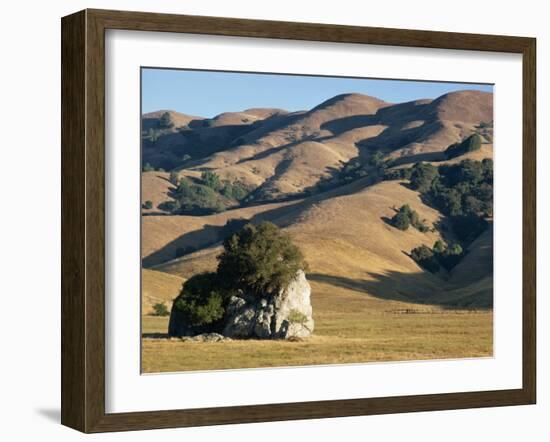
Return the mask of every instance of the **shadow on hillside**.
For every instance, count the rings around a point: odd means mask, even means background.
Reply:
[[[281,227],[285,227],[291,224],[291,220],[296,218],[305,208],[299,203],[289,205],[277,208],[255,215],[249,219],[237,218],[229,218],[228,222],[231,226],[229,229],[227,225],[218,226],[206,224],[203,228],[186,233],[169,242],[156,252],[150,254],[142,259],[142,264],[144,268],[149,268],[215,245],[220,243],[228,236],[234,233],[241,228],[247,223],[257,224],[262,221],[270,221]],[[182,254],[177,255],[178,248]],[[298,213],[289,217],[295,211]],[[280,220],[277,219],[285,217]]]
[[[364,293],[380,299],[395,301],[400,301],[421,304],[437,305],[445,308],[476,309],[493,308],[492,293],[475,293],[471,295],[463,295],[459,292],[450,293],[445,290],[444,285],[438,278],[426,271],[414,273],[405,273],[394,271],[389,271],[385,273],[369,273],[370,279],[355,279],[337,276],[315,273],[307,273],[307,280],[319,282]]]
[[[353,115],[351,116],[344,117],[331,120],[326,122],[321,125],[321,129],[330,131],[336,136],[347,131],[355,129],[361,127],[369,126],[379,124],[379,118],[375,115]]]
[[[185,255],[217,244],[234,232],[227,230],[226,226],[205,225],[204,228],[189,232],[182,235],[167,244],[157,251],[143,258],[142,265],[146,268],[161,264],[176,258],[176,251],[180,248],[184,249]],[[282,206],[259,213],[244,221],[256,224],[262,221],[269,221],[281,228],[287,227],[300,218],[302,214],[313,206],[320,203],[324,200],[353,193],[369,186],[370,182],[366,179],[360,179],[351,184],[343,186]],[[235,218],[228,217],[228,220],[239,220],[238,214]],[[230,215],[232,211],[227,211],[226,214]]]
[[[447,160],[447,157],[444,151],[440,152],[430,152],[404,156],[394,159],[393,162],[392,167],[408,164],[422,162],[438,162]]]
[[[222,233],[225,229],[225,226],[205,225],[202,229],[189,232],[182,235],[167,244],[157,251],[143,258],[142,259],[142,267],[148,268],[162,263],[194,252],[217,242],[222,239]]]

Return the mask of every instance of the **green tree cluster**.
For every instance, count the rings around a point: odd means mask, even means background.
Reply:
[[[189,213],[199,215],[221,212],[225,209],[225,205],[220,194],[210,187],[202,184],[198,184],[193,182],[187,178],[179,179],[178,187],[175,191],[175,203],[171,209],[172,212],[178,214]]]
[[[236,181],[232,183],[226,180],[224,180],[221,187],[220,192],[224,197],[238,201],[244,200],[249,193],[247,188],[242,182]]]
[[[162,204],[162,208],[176,214],[187,214],[202,215],[224,211],[227,205],[232,205],[232,201],[239,202],[245,199],[249,192],[245,185],[240,182],[236,181],[232,183],[226,180],[222,181],[218,175],[211,171],[206,171],[202,173],[200,181],[194,180],[187,177],[179,178],[178,172],[172,171],[169,178],[171,183],[177,185],[174,195],[175,202],[166,202]]]
[[[420,162],[415,164],[412,168],[410,176],[410,184],[412,189],[416,190],[421,193],[429,192],[433,182],[439,177],[439,172],[438,168],[428,163],[424,163]]]
[[[208,170],[203,172],[202,171],[201,177],[202,183],[206,186],[217,192],[221,190],[222,186],[221,180],[220,179],[218,175],[214,172]]]
[[[174,126],[174,124],[171,116],[169,112],[164,112],[158,122],[159,127],[164,128],[170,128]]]
[[[421,266],[432,273],[436,273],[442,267],[449,271],[457,265],[465,254],[460,244],[456,243],[449,246],[445,245],[442,240],[437,240],[431,249],[424,245],[422,245],[413,249],[410,254],[411,258],[417,262]]]
[[[404,204],[406,205],[401,206],[397,212],[391,220],[392,225],[397,228],[404,231],[408,229],[411,225],[412,226],[423,233],[429,230],[428,226],[421,220],[417,212],[412,209],[408,204]]]
[[[454,232],[461,241],[470,242],[482,232],[487,226],[486,218],[492,217],[493,213],[493,161],[488,158],[482,161],[464,160],[458,164],[440,166],[439,170],[440,176],[432,185],[430,192],[426,195],[435,207],[451,218]]]
[[[169,315],[170,313],[165,303],[157,303],[153,305],[153,311],[152,315],[155,316],[164,317]]]
[[[446,149],[445,153],[448,159],[452,159],[470,152],[476,151],[480,149],[482,144],[482,139],[480,135],[476,133],[474,133],[461,142],[453,144]]]
[[[385,171],[383,179],[386,180],[410,180],[412,172],[412,168],[401,168],[399,169],[393,169],[387,170]]]
[[[489,159],[477,161],[467,159],[456,164],[436,166],[424,163],[417,163],[410,170],[410,186],[421,193],[424,200],[450,218],[454,232],[460,241],[468,243],[474,239],[488,226],[487,219],[493,216],[493,161]],[[401,219],[400,224],[405,225]],[[406,177],[402,174],[399,178]]]

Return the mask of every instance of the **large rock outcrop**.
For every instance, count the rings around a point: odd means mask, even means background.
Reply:
[[[227,310],[227,317],[222,335],[233,338],[285,339],[292,338],[305,338],[310,336],[314,328],[314,321],[312,315],[312,308],[310,300],[311,289],[303,271],[299,271],[296,276],[286,287],[281,289],[276,293],[260,298],[246,294],[231,297]]]
[[[261,297],[247,293],[241,293],[230,298],[223,321],[218,331],[224,336],[229,338],[244,339],[250,338],[261,339],[275,339],[306,338],[310,336],[314,328],[314,323],[310,299],[311,289],[303,271],[299,271],[286,287],[282,288],[278,292]],[[169,336],[192,336],[213,331],[205,327],[191,327],[186,324],[182,313],[173,307],[169,324]]]

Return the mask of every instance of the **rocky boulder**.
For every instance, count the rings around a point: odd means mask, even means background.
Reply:
[[[227,309],[225,324],[222,334],[227,337],[236,338],[283,339],[296,338],[308,338],[314,330],[314,321],[312,317],[312,308],[310,300],[311,289],[303,271],[299,271],[286,287],[282,288],[276,293],[260,297],[254,296],[244,293],[230,299]]]
[[[198,335],[192,336],[182,336],[180,339],[185,342],[217,342],[231,340],[230,338],[224,336],[217,333],[203,333]]]

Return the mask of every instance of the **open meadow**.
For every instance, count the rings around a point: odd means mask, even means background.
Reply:
[[[312,301],[316,323],[315,334],[309,339],[299,342],[281,340],[269,341],[254,339],[206,343],[200,342],[184,342],[177,338],[167,338],[168,317],[143,316],[142,371],[146,373],[198,370],[209,370],[370,362],[482,357],[491,357],[493,350],[493,333],[492,310],[480,310],[476,311],[449,309],[433,306],[382,300],[348,289],[324,283],[312,282]]]

